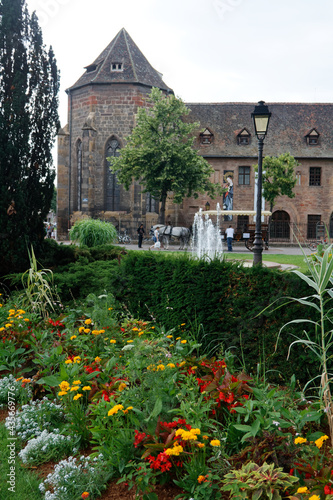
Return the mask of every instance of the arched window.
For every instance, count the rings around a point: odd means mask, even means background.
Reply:
[[[118,157],[120,153],[120,143],[115,137],[111,137],[106,146],[106,155],[105,153],[106,161],[106,198],[105,209],[108,211],[118,211],[120,203],[120,185],[118,184],[117,175],[111,171],[109,167],[110,163],[107,159],[114,157]]]
[[[76,147],[76,152],[77,174],[77,201],[76,199],[77,206],[77,210],[81,212],[82,206],[82,141],[78,139]]]
[[[272,216],[270,227],[270,238],[275,239],[286,240],[290,240],[290,217],[288,213],[284,211],[275,211]]]
[[[146,212],[153,212],[158,213],[158,201],[154,198],[152,196],[148,191],[146,194]]]

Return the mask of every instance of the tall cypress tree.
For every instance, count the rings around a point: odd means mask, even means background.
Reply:
[[[59,75],[52,48],[47,51],[43,43],[42,34],[35,14],[29,15],[24,0],[0,0],[0,274],[24,268],[27,263],[28,250],[32,243],[37,253],[44,236],[44,221],[50,208],[54,187],[55,170],[52,164],[52,146],[59,126],[58,107]]]

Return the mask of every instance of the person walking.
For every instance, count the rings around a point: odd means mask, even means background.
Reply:
[[[154,238],[153,236],[154,241],[154,245],[153,245],[148,249],[151,250],[152,248],[156,248],[160,250],[161,246],[159,239],[159,227],[156,227],[154,231]]]
[[[234,230],[231,225],[226,229],[225,233],[226,233],[228,249],[229,252],[232,252],[232,242],[234,235]]]
[[[142,248],[142,244],[144,233],[145,233],[143,224],[140,224],[139,228],[137,229],[138,237],[138,248]]]

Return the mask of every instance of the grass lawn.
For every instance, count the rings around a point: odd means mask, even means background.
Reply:
[[[263,261],[275,262],[277,263],[286,265],[297,266],[302,273],[306,273],[308,271],[308,267],[306,263],[303,255],[267,254],[263,253]],[[253,254],[247,253],[238,253],[234,252],[231,254],[225,254],[227,260],[247,260],[253,261]]]

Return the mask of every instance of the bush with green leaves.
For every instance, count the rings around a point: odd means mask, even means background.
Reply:
[[[266,463],[260,466],[253,462],[249,462],[240,469],[231,471],[224,476],[222,491],[230,491],[232,499],[239,500],[243,499],[248,500],[252,499],[259,500],[259,499],[282,500],[281,492],[284,492],[287,488],[292,486],[299,479],[287,473],[284,473],[282,468],[275,468],[274,464],[269,465]]]
[[[78,242],[80,246],[86,246],[90,248],[95,246],[102,245],[109,243],[115,242],[117,238],[117,232],[115,228],[111,223],[99,220],[93,219],[87,219],[76,222],[69,232],[69,236],[70,240],[74,242]]]

